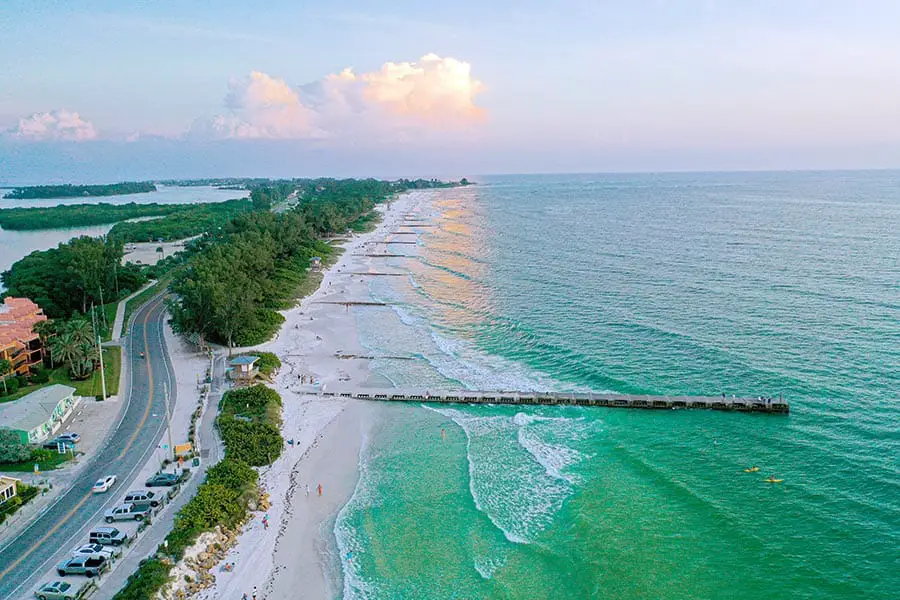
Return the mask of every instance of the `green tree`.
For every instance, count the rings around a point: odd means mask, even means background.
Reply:
[[[48,319],[48,320],[36,322],[32,329],[34,333],[38,334],[43,348],[49,348],[49,339],[57,333],[55,321]],[[51,354],[51,369],[53,366],[53,360]]]

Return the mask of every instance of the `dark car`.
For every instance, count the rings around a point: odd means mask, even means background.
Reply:
[[[165,487],[176,485],[182,479],[178,476],[171,473],[158,473],[146,480],[145,485],[148,487],[167,486]]]
[[[76,441],[68,437],[64,437],[60,436],[49,439],[42,444],[43,448],[57,450],[61,444],[66,448],[74,448]]]

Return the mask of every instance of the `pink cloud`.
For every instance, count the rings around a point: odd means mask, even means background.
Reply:
[[[9,137],[32,141],[85,141],[97,139],[98,135],[92,123],[81,118],[77,112],[72,112],[65,109],[60,109],[47,112],[37,112],[19,119],[17,126],[7,131]]]

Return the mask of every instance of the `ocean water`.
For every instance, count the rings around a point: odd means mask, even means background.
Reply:
[[[355,493],[336,519],[334,534],[341,554],[345,598],[849,599],[900,598],[900,172],[616,175],[488,177],[475,187],[440,191],[414,213],[435,227],[421,229],[418,246],[394,245],[390,251],[413,256],[389,261],[409,278],[371,278],[371,295],[395,305],[357,310],[362,342],[373,351],[414,357],[415,361],[376,360],[372,370],[400,386],[618,391],[631,393],[784,395],[793,405],[790,417],[693,411],[388,405],[360,455],[361,477]],[[762,482],[771,473],[785,481],[776,485]]]

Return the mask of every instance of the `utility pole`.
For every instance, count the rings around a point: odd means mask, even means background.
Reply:
[[[164,395],[166,414],[169,447],[172,453],[172,462],[174,462],[175,458],[171,427],[171,419],[169,405],[168,390],[167,385],[168,384],[164,383]]]
[[[100,363],[101,379],[102,389],[102,396],[104,402],[107,398],[107,392],[105,378],[105,372],[103,360],[102,349],[100,343],[100,337],[99,334],[96,338],[99,357]]]

